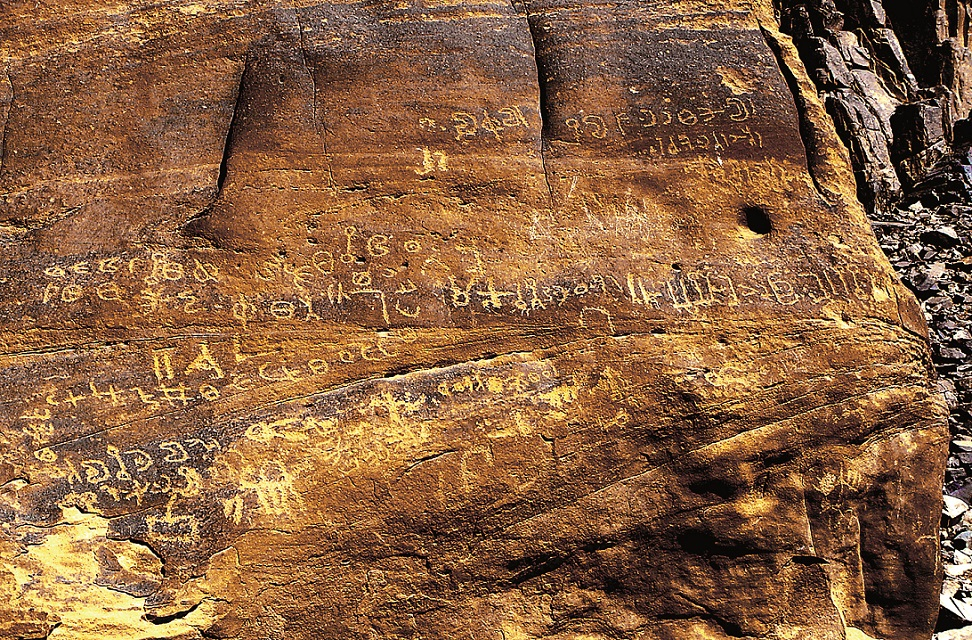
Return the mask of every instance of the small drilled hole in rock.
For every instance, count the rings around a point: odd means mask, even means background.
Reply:
[[[606,577],[604,581],[603,591],[606,593],[615,593],[623,590],[623,583],[615,578],[610,577]]]
[[[748,228],[756,234],[763,235],[770,233],[772,230],[772,224],[767,210],[761,206],[748,206],[743,209],[746,224]]]
[[[782,451],[784,452],[778,452],[772,453],[765,458],[763,463],[765,467],[775,466],[785,464],[794,460],[795,459],[795,455],[789,452]]]
[[[695,494],[700,495],[711,494],[727,500],[737,494],[737,488],[730,484],[721,480],[711,478],[696,481],[689,485],[689,489]]]

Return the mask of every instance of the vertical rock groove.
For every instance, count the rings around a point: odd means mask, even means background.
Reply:
[[[4,61],[3,72],[0,76],[0,179],[2,177],[8,152],[8,145],[7,141],[9,120],[15,99],[12,82],[10,76],[9,61]]]
[[[328,135],[326,125],[321,121],[318,106],[318,90],[315,70],[308,64],[305,31],[303,22],[300,16],[300,9],[294,3],[292,6],[298,32],[301,58],[303,66],[309,76],[313,93],[313,112],[314,126],[320,137],[327,175],[327,188],[332,189],[336,187],[331,166],[331,157],[328,151],[327,136]]]
[[[529,31],[533,52],[534,63],[536,70],[536,82],[538,94],[538,113],[540,120],[540,140],[539,151],[550,208],[554,210],[554,191],[551,183],[547,160],[550,131],[549,126],[550,121],[549,98],[547,91],[547,80],[545,66],[541,52],[541,43],[538,22],[539,14],[531,14],[527,4],[513,0],[512,5],[515,13],[522,17]]]
[[[534,52],[534,58],[537,70],[537,81],[539,96],[539,106],[538,111],[541,121],[541,133],[540,156],[543,169],[545,182],[548,192],[550,208],[554,209],[554,192],[551,184],[549,170],[547,164],[547,148],[549,144],[549,127],[550,117],[545,69],[542,57],[538,48],[540,41],[537,33],[538,29],[536,16],[526,16]]]
[[[244,60],[233,98],[233,108],[223,143],[222,152],[218,173],[214,201],[222,195],[227,175],[229,159],[233,148],[239,125],[240,111],[240,105],[244,97],[246,77],[249,64],[248,55]]]

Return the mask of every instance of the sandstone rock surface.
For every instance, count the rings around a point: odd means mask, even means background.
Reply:
[[[930,636],[938,608],[938,519],[947,435],[942,401],[932,390],[923,317],[879,250],[858,202],[848,157],[771,6],[742,0],[588,3],[553,0],[518,2],[97,2],[6,2],[0,8],[0,515],[0,636],[30,638],[878,638],[908,640]]]

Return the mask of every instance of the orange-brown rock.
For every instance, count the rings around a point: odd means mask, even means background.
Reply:
[[[640,638],[913,639],[929,636],[937,613],[937,530],[946,437],[941,400],[931,391],[923,318],[872,240],[843,150],[768,2],[378,1],[124,2],[10,0],[0,5],[0,346],[0,636],[30,638]]]

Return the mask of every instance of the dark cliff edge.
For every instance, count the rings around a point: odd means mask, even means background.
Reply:
[[[952,441],[944,490],[946,503],[941,532],[945,575],[938,628],[940,640],[963,637],[972,623],[972,519],[968,504],[972,499],[972,240],[972,53],[972,4],[961,0],[816,0],[812,2],[777,0],[774,4],[781,30],[792,38],[841,139],[849,153],[861,202],[865,205],[878,240],[907,287],[918,297],[929,329],[938,384],[949,406]]]

